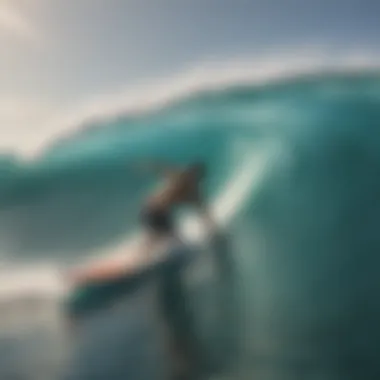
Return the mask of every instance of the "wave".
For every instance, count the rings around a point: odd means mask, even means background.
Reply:
[[[31,158],[36,159],[47,149],[58,141],[72,140],[83,134],[91,133],[116,122],[121,118],[133,118],[149,113],[155,112],[191,97],[197,97],[201,92],[216,91],[222,91],[234,86],[245,85],[252,86],[256,85],[260,86],[284,80],[291,80],[301,76],[320,75],[328,73],[344,73],[361,72],[371,70],[378,71],[380,58],[375,54],[361,51],[354,51],[338,54],[321,49],[304,49],[297,48],[288,50],[282,54],[278,52],[259,57],[238,59],[217,62],[213,61],[201,63],[190,69],[164,79],[151,80],[147,83],[141,83],[109,96],[100,95],[87,101],[76,110],[60,116],[58,120],[42,129],[46,132],[35,136],[33,143],[20,139],[13,147],[14,154],[20,155],[27,159]]]
[[[221,226],[228,224],[233,217],[252,195],[255,187],[259,187],[271,161],[276,150],[274,144],[257,147],[254,152],[247,152],[243,162],[244,166],[231,176],[221,188],[220,194],[213,199],[212,207],[213,213]],[[2,279],[0,289],[0,300],[7,298],[13,299],[23,297],[27,294],[43,298],[54,298],[59,299],[69,290],[64,282],[65,266],[50,264],[31,264],[23,265],[19,263],[11,265],[7,261],[2,270]],[[109,247],[104,250],[92,250],[90,262],[106,259],[108,261],[114,259],[119,260],[125,257],[127,252],[133,251],[134,247],[139,244],[139,231],[130,231],[128,237],[114,247]],[[203,229],[196,217],[190,216],[181,221],[182,236],[192,242],[202,240]],[[88,266],[88,259],[83,264]],[[80,266],[77,261],[76,266]]]
[[[65,323],[62,318],[61,302],[70,291],[70,285],[64,282],[62,267],[58,265],[18,265],[11,266],[7,264],[2,271],[2,279],[0,283],[0,310],[8,309],[6,313],[0,314],[0,331],[5,330],[19,334],[26,331],[38,331],[39,326],[44,326],[45,334],[47,330],[53,331],[55,338],[63,343],[63,334]],[[254,152],[246,152],[245,157],[241,157],[241,153],[236,152],[236,159],[244,159],[244,165],[229,177],[221,187],[220,194],[214,198],[213,210],[219,222],[224,225],[231,223],[233,218],[262,181],[267,166],[271,161],[276,148],[272,145],[257,147]],[[136,242],[135,238],[132,236],[123,243],[114,249],[109,249],[99,255],[95,253],[90,260],[127,258],[126,254]],[[202,238],[202,229],[196,219],[190,217],[182,221],[183,235],[194,242]],[[62,362],[62,357],[52,358],[52,354],[59,355],[53,350],[47,357],[50,362],[51,369],[55,371],[59,368]],[[241,149],[243,142],[238,145]]]
[[[378,241],[380,136],[379,127],[380,76],[378,71],[340,70],[316,73],[310,66],[301,77],[294,64],[290,65],[294,75],[286,78],[282,60],[277,66],[278,78],[272,73],[260,84],[246,84],[246,73],[219,87],[212,88],[211,82],[190,90],[181,99],[178,95],[157,107],[132,115],[120,105],[106,116],[84,123],[85,127],[80,134],[76,123],[68,139],[49,142],[35,159],[23,161],[17,156],[5,156],[0,163],[0,250],[5,269],[13,265],[14,280],[7,280],[8,285],[31,281],[25,273],[16,274],[20,266],[30,268],[34,282],[36,264],[49,262],[50,269],[79,262],[96,254],[118,254],[117,249],[124,249],[124,242],[137,228],[139,206],[156,182],[134,170],[135,163],[148,157],[181,163],[202,159],[207,165],[210,173],[205,190],[210,203],[216,202],[219,217],[227,219],[233,214],[232,230],[240,250],[236,255],[245,289],[247,320],[256,322],[245,326],[248,351],[277,356],[296,355],[300,352],[313,352],[323,361],[327,352],[334,357],[334,351],[353,356],[356,345],[365,345],[367,352],[374,352],[369,339],[365,344],[357,325],[371,326],[372,330],[367,336],[378,336],[375,321],[379,315],[373,294],[378,292]],[[42,284],[38,291],[50,289],[60,293],[61,289],[54,281],[53,277],[40,277]],[[271,151],[269,166],[252,161],[261,152]],[[373,317],[358,313],[358,300],[366,300]],[[257,171],[256,181],[259,187],[253,186],[249,179]],[[241,196],[245,199],[238,209],[236,202]],[[346,325],[340,328],[344,311]],[[2,282],[0,287],[12,293]]]
[[[380,91],[378,72],[362,72],[358,74],[306,76],[292,80],[273,82],[271,86],[233,86],[218,91],[201,93],[153,113],[143,114],[137,119],[126,117],[111,121],[94,131],[73,135],[67,142],[59,141],[33,162],[23,162],[9,156],[4,157],[0,172],[0,233],[1,237],[0,248],[6,256],[24,258],[42,256],[71,259],[92,250],[111,246],[124,237],[136,224],[139,206],[154,183],[154,178],[146,178],[134,169],[134,164],[141,159],[152,158],[183,163],[201,159],[208,165],[210,174],[207,189],[208,197],[212,198],[223,183],[230,170],[235,170],[245,159],[233,159],[236,144],[244,140],[245,146],[239,148],[243,154],[266,141],[281,144],[290,153],[312,135],[317,139],[329,128],[336,131],[339,125],[359,123],[359,113],[353,114],[354,106],[358,111],[374,113],[371,104],[376,104]]]

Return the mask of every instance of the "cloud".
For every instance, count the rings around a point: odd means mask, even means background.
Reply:
[[[13,1],[12,3],[5,0],[0,0],[0,33],[6,32],[9,35],[15,36],[22,39],[32,41],[40,41],[41,36],[36,27],[32,22],[21,10],[17,8]]]

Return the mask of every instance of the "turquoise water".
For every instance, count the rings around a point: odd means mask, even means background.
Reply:
[[[66,263],[87,257],[96,249],[110,250],[134,231],[140,204],[157,180],[135,171],[133,163],[150,158],[181,163],[202,159],[208,164],[209,176],[206,192],[210,200],[225,186],[225,179],[241,167],[249,152],[275,143],[279,148],[271,157],[271,169],[229,225],[236,246],[235,263],[239,269],[244,307],[244,348],[235,374],[263,379],[348,379],[377,378],[379,373],[380,311],[379,301],[380,239],[378,231],[380,206],[380,76],[376,73],[308,76],[261,86],[231,86],[222,90],[196,93],[156,111],[134,116],[125,116],[89,125],[83,131],[51,146],[34,162],[27,163],[5,156],[0,163],[0,225],[1,247],[8,260],[34,261],[43,260]]]

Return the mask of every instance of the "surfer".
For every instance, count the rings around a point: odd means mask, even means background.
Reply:
[[[150,195],[144,203],[140,215],[141,223],[145,231],[144,241],[141,247],[143,254],[148,254],[155,251],[158,244],[166,242],[171,238],[179,241],[180,237],[178,236],[173,218],[173,212],[176,207],[183,205],[189,205],[193,206],[198,210],[204,221],[205,226],[208,232],[216,237],[216,224],[211,216],[203,196],[201,189],[201,185],[206,175],[205,165],[202,163],[194,163],[189,165],[183,169],[168,165],[156,163],[139,165],[138,169],[157,173],[165,179],[164,186]],[[71,281],[78,282],[95,281],[116,278],[121,275],[125,275],[129,270],[133,271],[134,264],[123,266],[117,261],[106,264],[102,263],[96,266],[92,266],[90,270],[79,270],[69,273],[69,277]]]
[[[143,204],[141,211],[141,221],[145,234],[145,239],[143,250],[147,253],[155,251],[156,244],[160,244],[168,239],[180,240],[175,224],[173,216],[174,211],[179,207],[184,206],[190,206],[195,208],[198,212],[203,220],[205,228],[209,234],[216,234],[216,224],[205,201],[201,186],[206,176],[206,168],[204,164],[200,162],[195,162],[183,168],[176,167],[159,163],[153,163],[145,164],[141,167],[146,171],[156,173],[164,179],[164,185],[150,195]],[[192,346],[192,342],[177,331],[171,326],[171,322],[167,321],[168,324],[167,335],[169,346],[169,351],[172,355],[174,364],[173,375],[173,379],[192,379],[197,367],[197,356]]]
[[[180,206],[187,205],[194,207],[197,209],[204,222],[205,227],[210,234],[216,231],[216,225],[210,213],[201,190],[201,185],[206,176],[206,169],[204,164],[200,162],[196,162],[189,165],[183,169],[163,164],[152,163],[143,166],[144,169],[157,173],[165,179],[163,187],[159,189],[149,196],[143,206],[141,212],[141,222],[146,234],[145,248],[147,252],[151,251],[152,246],[168,238],[179,239],[173,218],[174,209]]]

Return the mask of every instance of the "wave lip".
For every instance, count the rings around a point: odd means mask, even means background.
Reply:
[[[70,138],[93,128],[109,123],[118,118],[141,115],[158,110],[205,91],[219,91],[233,86],[244,85],[261,85],[291,78],[319,73],[336,72],[345,73],[378,70],[380,60],[376,55],[354,52],[343,54],[338,57],[329,53],[308,50],[300,51],[295,50],[284,54],[275,54],[261,58],[238,60],[222,63],[203,63],[190,70],[181,73],[164,80],[160,79],[150,84],[144,83],[112,96],[99,96],[87,102],[78,109],[70,112],[49,126],[41,129],[46,132],[35,137],[32,144],[22,139],[15,141],[14,147],[16,152],[27,158],[36,158],[55,141]]]

